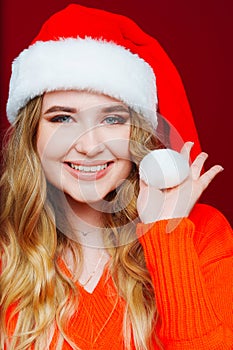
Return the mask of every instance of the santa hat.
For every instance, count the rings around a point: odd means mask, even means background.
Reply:
[[[13,123],[20,109],[26,105],[29,100],[48,91],[78,89],[99,92],[123,101],[134,110],[141,113],[153,123],[156,129],[158,122],[157,114],[162,115],[169,125],[171,147],[177,149],[183,141],[194,141],[197,153],[200,149],[198,138],[193,119],[184,89],[179,74],[169,58],[156,40],[145,33],[129,18],[97,9],[87,8],[76,4],[72,4],[63,10],[55,14],[46,21],[38,35],[29,47],[23,51],[13,62],[9,94],[7,105],[7,114],[9,121]]]

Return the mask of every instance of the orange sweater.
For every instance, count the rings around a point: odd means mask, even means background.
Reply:
[[[188,219],[182,219],[171,233],[166,233],[168,221],[164,220],[153,224],[138,224],[137,233],[144,250],[146,262],[153,281],[156,299],[156,303],[160,316],[158,335],[167,350],[233,350],[233,276],[232,272],[233,264],[233,241],[232,230],[223,216],[214,208],[204,205],[196,205]],[[67,326],[67,331],[71,339],[82,350],[123,350],[122,326],[124,306],[124,301],[118,297],[111,278],[107,276],[107,268],[94,291],[91,295],[78,285],[80,296],[79,309]],[[55,349],[58,337],[58,331],[56,330],[49,349]],[[60,266],[66,274],[71,275],[63,262]],[[65,341],[63,348],[65,350],[72,349]],[[156,345],[152,349],[158,349]]]

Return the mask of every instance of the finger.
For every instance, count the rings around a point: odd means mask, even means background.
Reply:
[[[142,179],[140,179],[139,184],[140,190],[145,191],[143,190],[152,191],[162,192],[163,190],[160,189],[154,186],[150,185],[149,185]]]
[[[222,166],[218,165],[215,165],[202,175],[200,179],[203,187],[203,190],[207,188],[210,183],[215,177],[218,174],[224,170]]]
[[[204,152],[201,152],[196,158],[192,164],[191,167],[191,172],[193,180],[197,180],[200,176],[201,171],[205,162],[208,157],[208,154]]]
[[[192,148],[194,144],[193,142],[189,141],[187,143],[186,141],[182,148],[180,152],[188,161],[190,157],[190,153]]]
[[[148,187],[148,183],[147,185],[145,181],[144,183],[144,180],[140,179],[139,184],[140,189],[144,190],[145,189]]]

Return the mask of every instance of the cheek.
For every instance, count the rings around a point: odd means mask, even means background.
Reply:
[[[48,139],[47,135],[39,130],[38,136],[37,139],[37,149],[40,159],[42,159],[45,152],[46,147],[48,143]]]
[[[123,130],[120,130],[112,133],[112,134],[109,133],[108,135],[106,134],[102,136],[102,141],[103,139],[105,145],[111,152],[117,158],[123,159],[127,161],[131,160],[129,148],[129,138],[130,134],[129,127],[127,127]]]
[[[117,140],[110,142],[107,146],[110,150],[111,152],[116,158],[125,160],[126,161],[130,161],[131,159],[130,153],[129,150],[129,141],[127,140]]]
[[[128,177],[132,169],[133,164],[132,163],[131,161],[127,160],[123,161],[122,162],[122,174],[125,179]]]
[[[119,161],[114,171],[115,171],[113,176],[115,181],[112,190],[120,186],[121,184],[126,182],[129,175],[132,169],[132,164],[130,161],[124,160],[120,160],[122,161]]]
[[[56,158],[58,157],[66,154],[72,145],[74,141],[74,136],[69,133],[65,132],[64,131],[62,127],[55,128],[47,125],[42,125],[39,129],[37,143],[37,148],[39,156],[41,160],[45,158]]]

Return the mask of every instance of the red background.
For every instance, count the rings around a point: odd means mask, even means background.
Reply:
[[[217,163],[221,164],[225,170],[214,181],[202,197],[202,202],[210,204],[221,210],[231,223],[233,223],[232,194],[232,178],[233,168],[232,145],[233,134],[232,109],[233,56],[232,47],[233,23],[233,0],[224,0],[220,2],[216,0],[123,0],[81,0],[77,1],[59,0],[42,0],[38,1],[26,0],[2,0],[1,5],[1,102],[0,106],[1,118],[1,128],[2,134],[8,125],[5,116],[5,107],[7,95],[11,61],[29,44],[38,31],[42,23],[53,13],[61,9],[71,2],[77,3],[91,7],[95,7],[126,15],[136,21],[141,28],[149,34],[157,38],[170,56],[181,74],[195,119],[202,147],[209,155],[207,167]]]

